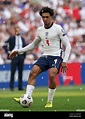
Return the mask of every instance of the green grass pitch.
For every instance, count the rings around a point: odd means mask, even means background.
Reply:
[[[40,111],[38,112],[42,111],[40,112],[49,111],[47,112],[52,111],[52,112],[63,111],[85,111],[85,85],[81,85],[79,86],[58,86],[56,90],[53,103],[53,107],[51,108],[46,108],[44,107],[46,103],[47,99],[48,91],[48,87],[36,87],[34,91],[32,96],[33,98],[33,103],[31,107],[27,108],[23,108],[19,103],[15,102],[13,98],[15,97],[19,97],[23,94],[25,93],[25,89],[24,91],[19,91],[16,89],[13,91],[8,90],[10,89],[6,89],[4,90],[0,89],[0,109],[1,113],[3,111],[13,111],[17,112],[21,111],[25,112],[25,111],[27,112],[32,111],[30,112],[38,111],[36,112]]]

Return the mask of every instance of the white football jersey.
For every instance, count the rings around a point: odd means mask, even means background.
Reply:
[[[64,63],[65,62],[67,61],[70,54],[71,47],[70,44],[69,40],[64,30],[60,25],[53,23],[53,25],[49,28],[46,29],[44,26],[39,27],[37,30],[36,37],[31,44],[30,44],[24,48],[23,47],[20,51],[19,49],[19,53],[20,53],[34,49],[37,45],[38,47],[38,45],[42,40],[43,45],[43,49],[44,49],[43,55],[59,56],[62,56],[62,43],[65,47],[65,51],[63,59]]]

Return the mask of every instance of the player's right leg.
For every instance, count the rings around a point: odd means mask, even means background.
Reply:
[[[19,103],[20,103],[20,98],[16,98],[15,96],[14,100]]]
[[[42,71],[41,67],[37,66],[39,65],[34,65],[29,75],[28,84],[26,88],[26,94],[27,94],[31,96],[32,96],[33,91],[36,83],[36,78]],[[20,103],[20,98],[15,97],[14,100],[19,103]]]
[[[29,75],[28,82],[28,84],[26,88],[26,94],[30,95],[31,97],[36,84],[36,78],[42,71],[41,67],[37,65],[34,65]]]

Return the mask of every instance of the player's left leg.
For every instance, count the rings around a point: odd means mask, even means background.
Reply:
[[[54,95],[56,90],[56,83],[55,78],[58,71],[56,68],[51,68],[49,71],[49,83],[48,94],[47,105],[46,103],[45,107],[52,107],[53,106],[52,102],[53,102]]]
[[[52,107],[53,105],[52,104],[54,96],[56,89],[56,76],[59,72],[61,65],[63,59],[61,57],[57,56],[48,56],[47,61],[48,59],[50,69],[49,70],[49,83],[48,94],[47,105],[46,103],[45,107]]]

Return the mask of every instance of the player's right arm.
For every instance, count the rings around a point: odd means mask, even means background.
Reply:
[[[33,42],[28,45],[20,49],[12,51],[9,55],[9,58],[12,59],[18,55],[19,54],[21,54],[28,51],[32,51],[33,49],[37,47],[41,40],[39,36],[37,34],[36,38],[32,41]]]
[[[37,47],[41,40],[40,38],[36,37],[33,41],[33,42],[26,46],[18,50],[18,54],[21,54],[28,51],[32,51],[33,49]]]

